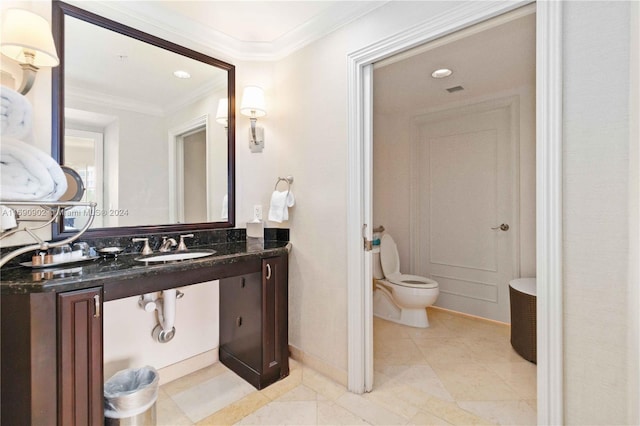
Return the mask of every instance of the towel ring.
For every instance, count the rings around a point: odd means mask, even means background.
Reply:
[[[287,182],[288,186],[287,188],[287,192],[290,192],[291,183],[292,184],[294,179],[293,176],[288,176],[286,177],[278,177],[278,178],[274,187],[274,190],[277,190],[277,187],[280,182],[283,181]]]

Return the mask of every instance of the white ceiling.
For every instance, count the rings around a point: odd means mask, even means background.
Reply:
[[[446,104],[495,93],[522,86],[535,84],[535,14],[531,13],[532,8],[522,17],[523,11],[517,11],[510,16],[496,18],[501,24],[496,26],[495,22],[482,24],[482,28],[473,28],[449,37],[450,42],[439,40],[418,48],[413,52],[408,52],[377,66],[374,72],[374,104],[377,112],[387,114],[411,110],[428,110]],[[430,74],[437,68],[450,68],[454,73],[449,77],[441,79],[433,79]],[[465,90],[459,92],[449,93],[445,89],[455,86],[463,86]]]
[[[389,0],[379,1],[176,1],[101,1],[69,0],[70,3],[87,10],[168,39],[187,39],[216,51],[234,60],[274,60],[279,59],[385,4]]]
[[[226,93],[227,81],[227,72],[209,65],[148,44],[72,17],[67,17],[65,23],[65,90],[70,99],[78,101],[92,102],[160,116],[213,92]],[[178,69],[191,73],[191,79],[177,79],[172,73]]]
[[[524,8],[488,23],[484,23],[376,64],[374,100],[377,112],[391,113],[406,109],[428,109],[438,105],[534,83],[535,79],[535,16]],[[226,73],[201,63],[144,44],[124,36],[70,18],[66,42],[74,45],[66,50],[66,74],[68,91],[81,97],[99,99],[103,103],[126,106],[130,109],[160,115],[204,92],[223,89]],[[75,3],[87,9],[106,5],[112,13],[114,7],[147,23],[182,22],[186,32],[199,30],[238,42],[238,55],[264,58],[267,51],[270,58],[300,47],[301,40],[310,40],[327,34],[359,14],[366,13],[386,2],[318,1],[211,2],[207,1],[152,1],[84,2]],[[449,66],[455,72],[451,77],[439,80],[430,77],[433,69]],[[177,69],[185,69],[194,76],[188,80],[179,80],[171,75]],[[464,91],[451,94],[444,89],[459,85],[464,86]],[[296,36],[296,42],[288,43],[292,34]]]

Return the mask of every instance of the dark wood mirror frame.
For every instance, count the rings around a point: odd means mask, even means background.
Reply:
[[[228,196],[228,220],[224,222],[216,222],[118,227],[89,229],[83,236],[96,237],[149,234],[164,232],[178,232],[220,228],[233,228],[235,224],[235,66],[187,48],[159,38],[60,1],[54,0],[52,4],[52,29],[57,52],[60,59],[60,65],[52,69],[52,156],[60,164],[64,164],[64,137],[65,127],[64,106],[64,79],[65,57],[64,46],[65,16],[70,16],[119,33],[161,48],[219,68],[227,71],[229,108],[228,121],[227,174]],[[72,235],[75,231],[65,231],[63,222],[61,219],[53,228],[53,239],[61,239]]]

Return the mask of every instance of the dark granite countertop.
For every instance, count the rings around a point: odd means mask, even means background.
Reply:
[[[217,251],[214,255],[206,257],[182,261],[161,262],[152,264],[136,261],[142,255],[127,253],[120,255],[116,258],[107,258],[101,257],[97,259],[49,269],[34,269],[22,266],[4,267],[0,272],[0,294],[19,294],[43,292],[60,292],[88,288],[114,280],[125,280],[171,272],[179,272],[211,267],[244,261],[254,258],[263,258],[288,253],[292,247],[288,241],[265,241],[263,248],[256,248],[248,245],[246,241],[236,241],[193,246],[188,250],[207,249]]]

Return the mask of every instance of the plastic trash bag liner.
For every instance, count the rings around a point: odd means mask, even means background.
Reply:
[[[134,369],[126,369],[118,372],[104,383],[104,398],[105,416],[111,418],[119,419],[120,418],[132,417],[144,412],[148,409],[156,402],[158,393],[159,374],[156,369],[150,366]]]

